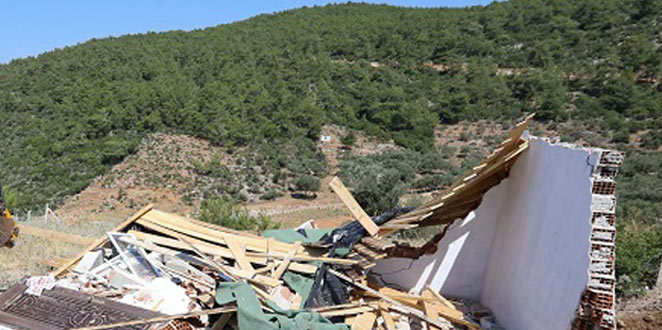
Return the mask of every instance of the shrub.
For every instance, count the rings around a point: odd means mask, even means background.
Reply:
[[[243,230],[262,231],[270,229],[276,229],[280,227],[280,223],[273,223],[268,215],[260,214],[255,216],[250,214],[244,209],[239,207],[235,202],[219,198],[206,199],[203,203],[201,204],[199,220],[237,230]]]
[[[353,189],[353,195],[357,201],[364,209],[369,214],[374,215],[382,213],[398,206],[400,197],[406,192],[408,186],[405,182],[401,181],[401,174],[396,168],[387,168],[377,162],[369,164],[347,167],[341,173],[341,177],[346,184]]]
[[[619,234],[617,237],[617,256],[616,271],[618,275],[617,288],[619,295],[623,297],[638,295],[645,293],[647,289],[653,287],[658,274],[660,263],[662,259],[662,228],[659,224],[653,225],[638,225],[636,221],[630,221],[625,225],[619,226]]]
[[[261,196],[261,199],[266,200],[273,200],[279,197],[283,196],[283,193],[275,189],[271,189],[269,190]]]
[[[347,146],[353,146],[356,142],[356,136],[354,132],[350,130],[349,133],[348,133],[340,139],[343,144]]]
[[[18,204],[19,199],[18,192],[13,189],[13,188],[9,186],[5,186],[0,188],[0,194],[4,193],[5,204],[8,209],[13,212],[16,208]]]
[[[321,186],[320,181],[318,178],[312,176],[306,175],[300,177],[295,181],[295,185],[297,190],[306,191],[319,191]]]

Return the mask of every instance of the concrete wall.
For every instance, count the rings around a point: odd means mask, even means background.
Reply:
[[[552,145],[544,141],[532,138],[530,147],[513,166],[509,177],[487,193],[480,206],[465,219],[455,222],[440,242],[437,253],[414,261],[400,259],[384,260],[374,268],[386,282],[397,284],[416,292],[428,285],[446,295],[479,300],[493,311],[499,323],[508,330],[568,329],[574,317],[580,296],[588,281],[591,204],[591,164],[595,162],[595,154],[585,150]]]

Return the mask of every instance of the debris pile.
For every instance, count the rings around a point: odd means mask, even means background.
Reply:
[[[354,219],[335,229],[315,229],[308,225],[292,230],[270,230],[260,233],[233,230],[154,209],[149,205],[137,212],[79,254],[46,276],[28,278],[0,296],[0,328],[4,325],[30,329],[200,329],[389,329],[500,329],[490,309],[469,300],[448,299],[430,284],[409,291],[391,282],[386,281],[376,266],[381,259],[396,258],[417,259],[435,254],[446,232],[442,232],[420,247],[394,243],[385,238],[398,230],[438,224],[449,224],[466,217],[481,204],[484,194],[508,176],[510,168],[530,144],[522,136],[531,116],[515,128],[496,151],[433,201],[418,208],[404,207],[372,218],[366,214],[337,177],[329,184],[350,211]],[[407,276],[417,279],[420,275],[413,272]]]
[[[37,301],[50,297],[51,293],[43,294],[57,288],[57,294],[100,297],[127,306],[122,318],[81,315],[78,311],[64,318],[89,320],[88,324],[74,321],[69,327],[95,329],[129,326],[144,329],[150,328],[169,329],[173,322],[167,315],[175,316],[179,323],[178,328],[196,328],[213,327],[221,330],[224,324],[230,323],[242,328],[253,328],[263,322],[270,328],[287,328],[305,323],[307,327],[353,328],[366,329],[382,326],[387,329],[403,328],[417,322],[441,329],[450,329],[454,324],[473,329],[479,328],[477,322],[486,314],[452,303],[433,290],[428,290],[421,295],[413,295],[369,281],[362,270],[369,262],[357,252],[341,251],[323,243],[335,232],[322,229],[274,230],[259,234],[232,230],[160,211],[147,206],[50,275],[30,278],[10,290],[14,298],[18,292]],[[391,247],[375,238],[365,237],[360,244],[373,247],[359,249],[367,255],[377,256],[376,250]],[[24,315],[13,321],[0,315],[0,323],[19,325],[45,321],[38,314]],[[13,300],[2,312],[20,309],[21,301]],[[57,304],[57,301],[45,300],[42,304]],[[91,305],[81,310],[89,312]],[[106,311],[111,315],[117,311]]]

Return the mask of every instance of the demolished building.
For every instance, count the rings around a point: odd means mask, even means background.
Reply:
[[[571,324],[573,329],[615,328],[614,312],[615,294],[614,246],[615,176],[623,158],[621,153],[607,150],[579,148],[567,145],[556,145],[529,135],[519,148],[527,148],[512,164],[506,163],[472,186],[479,190],[509,173],[507,177],[485,192],[480,201],[471,201],[479,197],[472,190],[457,200],[439,205],[442,200],[429,204],[430,213],[413,220],[420,225],[452,222],[437,245],[437,251],[416,260],[397,258],[382,260],[372,269],[385,282],[418,292],[428,285],[445,295],[480,301],[494,312],[501,325],[508,329],[569,329]],[[464,216],[454,222],[456,213]],[[521,149],[513,149],[512,156]]]
[[[0,324],[29,328],[80,328],[191,329],[203,327],[279,328],[362,329],[397,329],[422,326],[434,329],[498,329],[496,323],[509,330],[552,329],[615,329],[614,308],[614,245],[615,177],[624,156],[620,152],[557,144],[524,133],[532,116],[517,125],[497,150],[430,202],[418,208],[401,208],[370,219],[338,179],[330,185],[357,219],[332,230],[303,229],[260,233],[240,232],[145,207],[51,274],[51,278],[30,279],[0,296]],[[422,246],[413,247],[390,240],[389,236],[400,230],[446,224],[444,231]],[[63,320],[51,324],[43,319],[51,311],[58,310]],[[78,312],[56,307],[58,303],[72,301],[74,296]],[[167,297],[158,293],[169,287]],[[48,292],[34,296],[31,291]],[[87,302],[81,296],[95,297]]]

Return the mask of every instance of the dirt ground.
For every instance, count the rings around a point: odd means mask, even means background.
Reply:
[[[231,157],[221,148],[201,139],[184,135],[173,135],[157,133],[143,139],[137,152],[116,165],[106,174],[95,179],[92,184],[78,194],[71,197],[56,211],[59,217],[66,222],[73,223],[83,220],[98,221],[112,221],[121,220],[147,204],[153,203],[157,209],[187,215],[196,208],[196,203],[186,203],[184,197],[186,192],[191,190],[198,177],[193,168],[193,161],[206,161],[215,154],[225,157],[220,160],[225,164],[232,162]]]
[[[619,329],[630,330],[645,330],[662,329],[662,289],[657,289],[649,292],[645,296],[622,303],[617,314],[617,323]]]

